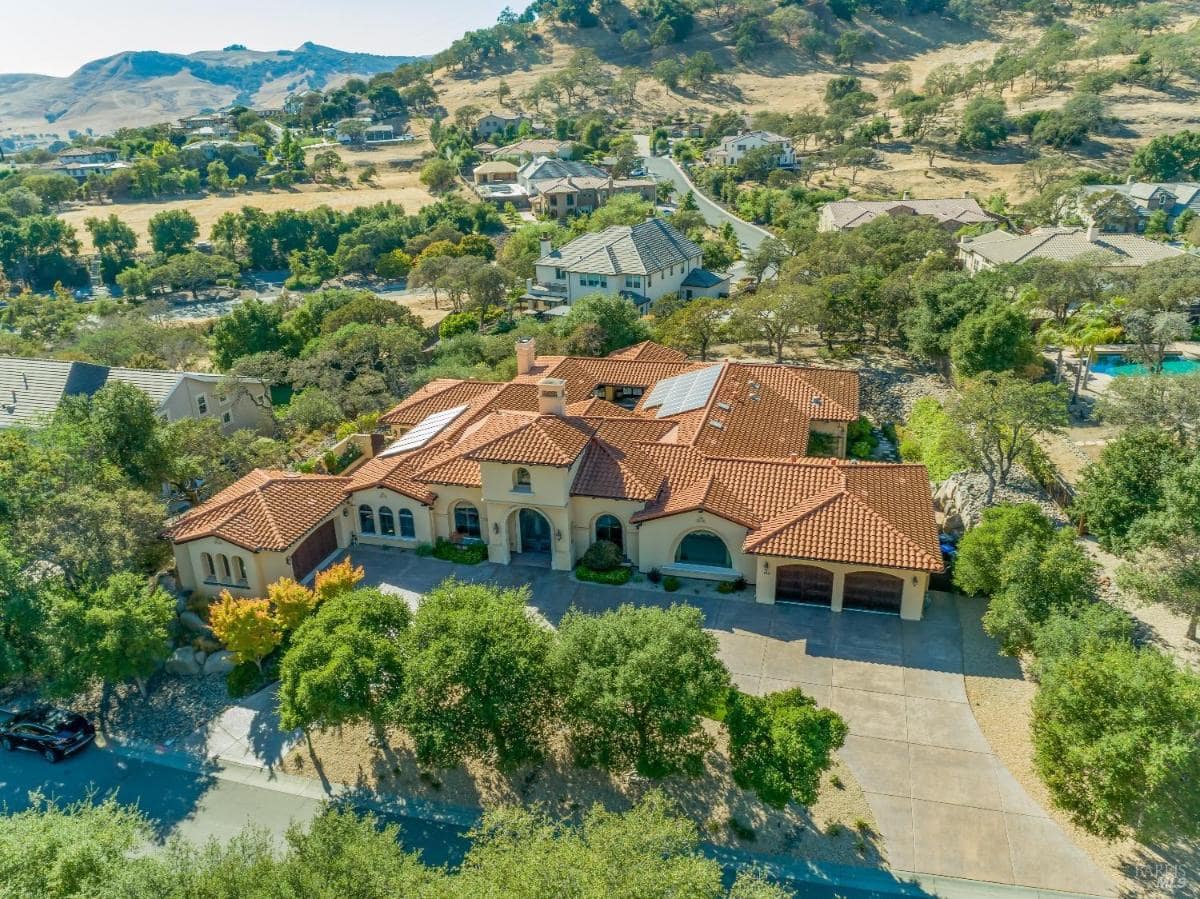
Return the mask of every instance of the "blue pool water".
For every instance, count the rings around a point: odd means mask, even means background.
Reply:
[[[1097,355],[1091,367],[1092,372],[1114,376],[1144,375],[1148,372],[1144,363],[1129,361],[1122,354],[1109,353]],[[1176,355],[1166,357],[1163,368],[1165,374],[1182,374],[1200,370],[1200,361]]]

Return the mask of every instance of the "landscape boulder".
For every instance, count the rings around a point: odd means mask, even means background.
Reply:
[[[193,633],[210,638],[214,636],[210,627],[205,623],[201,617],[194,612],[190,611],[182,611],[178,616],[180,621],[184,628]]]
[[[237,664],[233,653],[227,650],[220,650],[210,654],[204,662],[203,672],[206,676],[211,675],[225,675],[233,671]]]
[[[201,666],[197,663],[195,651],[189,646],[184,646],[176,649],[165,663],[165,669],[168,673],[183,676],[197,676],[201,671]]]

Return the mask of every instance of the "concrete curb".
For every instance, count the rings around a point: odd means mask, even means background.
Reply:
[[[760,233],[766,238],[771,238],[775,236],[768,230],[754,223],[745,220],[719,202],[705,193],[695,184],[687,170],[676,162],[674,158],[667,156],[655,157],[663,159],[677,171],[693,192],[748,227]]]

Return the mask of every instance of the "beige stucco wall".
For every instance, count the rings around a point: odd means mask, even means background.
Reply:
[[[412,548],[422,543],[433,543],[435,538],[432,509],[383,486],[354,492],[350,501],[350,526],[356,542],[371,545]],[[397,535],[393,537],[384,536],[379,531],[378,509],[382,506],[390,507],[393,514]],[[362,534],[358,507],[364,504],[371,506],[376,522],[376,534]],[[399,511],[406,508],[413,514],[415,537],[410,539],[399,537]]]
[[[845,458],[847,453],[847,435],[848,423],[837,421],[820,421],[812,420],[810,424],[810,432],[816,432],[832,436],[835,441],[834,455],[839,458]]]
[[[252,552],[216,537],[207,537],[174,545],[173,549],[181,587],[201,595],[216,596],[226,589],[235,597],[264,597],[268,585],[282,578],[291,578],[295,576],[291,564],[291,552],[315,530],[327,521],[334,521],[338,548],[344,548],[349,544],[351,533],[350,519],[342,514],[345,505],[340,506],[303,534],[285,551],[264,551]],[[245,584],[223,582],[218,557],[224,553],[230,560],[231,569],[236,579],[235,557],[241,557],[245,563],[247,578]],[[202,555],[206,551],[213,556],[218,575],[217,582],[205,582]]]
[[[730,555],[732,568],[750,583],[754,583],[755,577],[754,557],[741,553],[741,547],[748,532],[747,528],[708,513],[692,512],[643,522],[640,526],[638,538],[639,546],[639,570],[645,572],[655,568],[667,574],[675,573],[681,576],[725,580],[735,576],[729,572],[715,571],[709,573],[691,568],[681,569],[674,560],[681,540],[691,531],[710,531],[722,538]]]
[[[466,501],[472,503],[479,510],[481,534],[486,535],[489,530],[489,518],[486,504],[482,502],[479,488],[439,485],[432,485],[431,488],[436,495],[436,499],[432,508],[433,536],[448,539],[454,534],[453,509],[459,502]]]
[[[580,558],[595,539],[595,522],[601,515],[610,514],[619,519],[622,525],[625,556],[636,566],[639,560],[640,550],[640,530],[629,522],[630,517],[644,507],[643,503],[629,501],[583,497],[572,497],[570,505],[572,532],[572,539],[576,559]]]

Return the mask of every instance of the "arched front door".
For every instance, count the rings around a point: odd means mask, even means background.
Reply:
[[[902,604],[904,581],[900,578],[877,572],[857,572],[846,575],[843,596],[843,609],[861,609],[899,613]]]
[[[542,514],[532,509],[524,508],[518,512],[520,540],[520,551],[524,553],[550,553],[552,541],[550,523]]]

